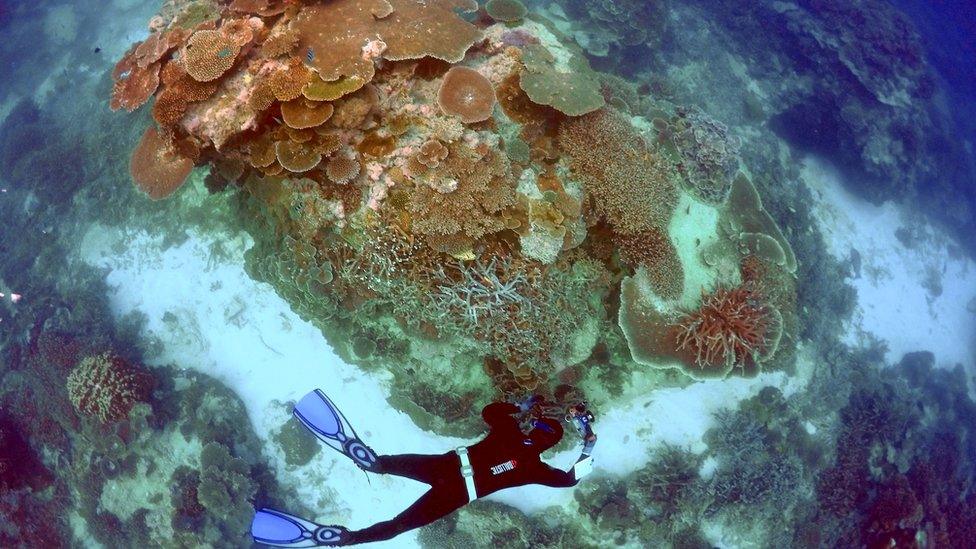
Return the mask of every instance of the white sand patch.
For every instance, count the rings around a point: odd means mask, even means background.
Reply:
[[[976,358],[976,314],[966,308],[976,296],[976,265],[969,257],[949,252],[953,248],[959,249],[946,234],[891,201],[877,207],[856,197],[844,189],[839,175],[828,163],[809,157],[804,163],[802,176],[815,195],[813,211],[825,235],[829,252],[840,260],[846,260],[855,249],[861,261],[860,275],[850,280],[858,292],[858,304],[846,338],[849,343],[863,342],[867,334],[873,334],[888,343],[888,361],[898,361],[905,352],[924,350],[934,352],[938,366],[951,367],[958,363],[971,366]],[[912,235],[917,244],[909,249],[895,236],[900,227]]]
[[[241,396],[257,434],[263,439],[280,483],[293,487],[318,514],[310,519],[360,528],[396,515],[424,492],[427,486],[396,477],[370,475],[371,484],[346,458],[326,449],[311,463],[300,468],[286,467],[282,453],[269,436],[288,419],[290,409],[281,402],[297,400],[312,388],[321,387],[343,409],[362,437],[380,453],[439,453],[472,441],[435,436],[422,430],[387,404],[390,375],[369,376],[338,358],[316,328],[298,318],[269,285],[251,280],[243,270],[243,252],[251,245],[247,235],[190,232],[188,241],[162,250],[162,238],[138,230],[125,232],[94,225],[83,236],[77,251],[79,260],[108,269],[111,308],[118,317],[137,311],[147,316],[144,337],[158,342],[156,354],[147,358],[151,365],[174,364],[216,377]],[[788,390],[783,374],[766,374],[758,379],[700,382],[683,389],[636,390],[613,409],[601,410],[597,428],[600,438],[596,453],[598,473],[627,474],[646,463],[651,449],[665,442],[703,451],[702,435],[711,425],[711,414],[721,407],[732,406],[770,383]],[[503,491],[489,497],[530,513],[552,505],[574,505],[572,490],[532,486]],[[553,466],[568,468],[579,454],[577,450],[564,452],[549,460]],[[416,547],[415,532],[376,546]]]

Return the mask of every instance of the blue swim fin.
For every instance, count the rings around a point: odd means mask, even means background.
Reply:
[[[334,449],[348,456],[363,470],[375,472],[377,464],[377,457],[374,451],[363,443],[347,420],[330,399],[318,388],[303,397],[296,405],[293,412],[297,419],[323,442]]]
[[[348,530],[340,526],[324,526],[269,508],[262,508],[256,512],[251,525],[251,535],[255,542],[263,544],[281,547],[305,547],[338,546],[344,545],[348,540]]]

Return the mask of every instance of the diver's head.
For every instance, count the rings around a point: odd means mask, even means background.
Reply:
[[[533,448],[541,454],[559,442],[563,435],[563,427],[559,421],[549,418],[543,418],[533,421],[533,427],[528,436],[531,441]]]

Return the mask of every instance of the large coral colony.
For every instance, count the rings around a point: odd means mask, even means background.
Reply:
[[[601,357],[619,369],[674,369],[697,379],[752,374],[790,360],[795,324],[794,255],[739,161],[737,143],[726,127],[699,110],[654,100],[651,117],[630,111],[628,89],[617,80],[593,71],[580,50],[545,19],[528,15],[520,3],[493,0],[480,10],[475,0],[335,0],[324,2],[286,0],[170,1],[150,23],[151,35],[128,51],[115,68],[112,108],[133,111],[152,99],[153,123],[131,155],[131,174],[137,185],[155,200],[174,194],[197,165],[211,166],[206,185],[213,191],[234,188],[256,244],[247,256],[251,276],[271,282],[303,317],[326,329],[348,332],[352,357],[364,361],[404,353],[405,346],[428,345],[428,364],[394,366],[394,373],[424,376],[447,395],[462,389],[470,376],[489,375],[489,388],[509,395],[544,390],[556,399],[569,397],[584,365]],[[412,398],[433,413],[421,394]]]

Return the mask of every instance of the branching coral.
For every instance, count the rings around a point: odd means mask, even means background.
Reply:
[[[684,273],[674,245],[663,230],[653,227],[638,233],[629,235],[618,235],[615,239],[620,251],[621,259],[636,268],[643,267],[646,271],[651,285],[656,294],[665,299],[676,299],[681,296],[684,285]]]
[[[475,240],[505,229],[506,225],[501,213],[516,204],[513,180],[506,159],[496,152],[486,150],[483,154],[465,145],[457,144],[450,147],[450,153],[439,165],[420,176],[422,180],[433,182],[434,186],[422,183],[414,186],[407,209],[413,214],[411,230],[418,234],[436,237],[454,236]],[[437,190],[436,184],[443,181],[453,182],[454,189],[449,192]]]
[[[570,119],[559,127],[559,146],[570,157],[570,165],[575,175],[583,180],[587,194],[591,197],[598,213],[621,234],[635,234],[654,227],[661,228],[666,227],[677,204],[677,193],[671,178],[671,167],[668,162],[651,151],[623,115],[610,107],[581,117]]]
[[[703,293],[700,308],[685,315],[678,323],[677,343],[676,350],[688,352],[693,358],[695,366],[702,369],[742,366],[756,362],[778,344],[780,326],[773,311],[767,306],[749,289],[742,287],[728,289],[720,288],[709,294]]]

